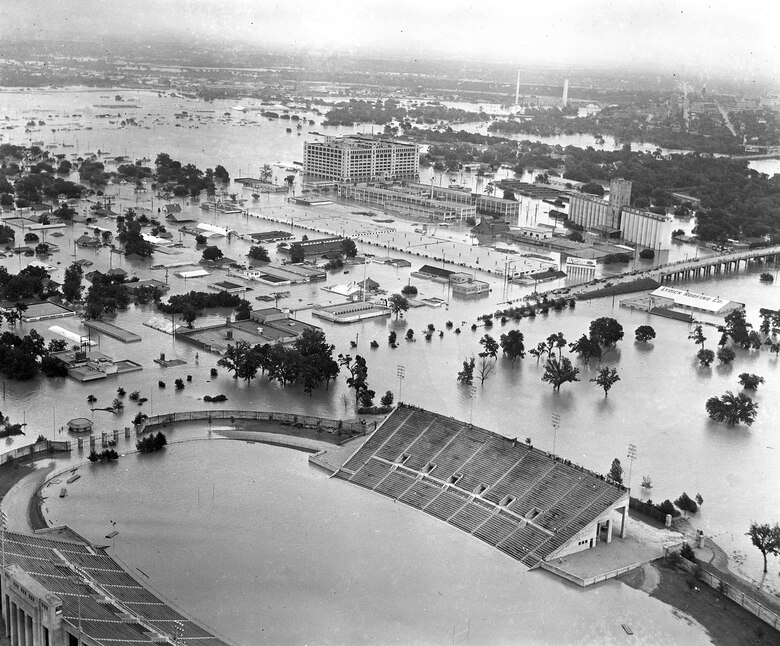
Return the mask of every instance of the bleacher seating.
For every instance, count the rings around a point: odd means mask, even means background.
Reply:
[[[436,483],[424,478],[415,483],[413,487],[404,493],[398,500],[416,508],[421,509],[426,505],[436,496],[440,493],[441,489],[440,483]]]
[[[382,426],[384,430],[382,434],[373,433],[364,444],[347,462],[344,466],[354,471],[361,467],[369,458],[381,445],[389,435],[393,431],[402,425],[413,414],[413,410],[407,410],[407,416],[400,416],[396,415],[388,418]]]
[[[466,504],[467,500],[467,496],[455,490],[442,490],[437,497],[432,500],[425,508],[426,512],[444,520],[447,520]]]
[[[460,528],[469,533],[471,533],[475,530],[486,520],[490,517],[491,511],[484,506],[472,503],[468,503],[460,509],[449,521],[453,525]]]
[[[501,542],[517,529],[519,522],[515,517],[500,512],[492,515],[473,532],[473,535],[494,546]]]
[[[430,425],[433,421],[431,413],[424,416],[414,415],[395,431],[380,448],[376,452],[377,457],[383,458],[390,461],[396,461],[401,454],[408,451],[410,446]]]
[[[451,442],[438,453],[431,457],[430,461],[436,464],[436,468],[432,474],[439,479],[445,480],[460,470],[463,464],[481,449],[484,444],[484,438],[475,436],[469,432],[465,432],[461,431],[457,436],[456,441]]]
[[[507,446],[512,444],[505,439],[496,440],[495,438],[485,443],[482,449],[460,468],[464,475],[458,485],[467,491],[472,491],[480,484],[492,485],[500,479],[513,466],[518,462],[519,457],[513,452],[506,451]]]
[[[371,459],[351,477],[350,481],[370,489],[373,489],[388,473],[391,466],[386,463]]]
[[[404,463],[407,467],[418,470],[421,470],[434,455],[451,439],[451,431],[444,425],[435,420],[417,440],[409,446],[408,451],[411,457]]]
[[[437,517],[477,537],[532,568],[552,554],[590,523],[594,522],[627,495],[625,490],[588,471],[516,441],[435,413],[402,404],[377,429],[345,465],[350,471],[338,471],[335,476],[371,489]]]
[[[398,498],[415,483],[414,477],[411,477],[400,470],[388,472],[390,473],[373,489],[376,491],[392,498]]]

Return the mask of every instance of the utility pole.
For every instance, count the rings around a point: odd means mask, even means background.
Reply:
[[[628,449],[627,456],[630,460],[629,470],[628,487],[629,491],[631,487],[631,480],[632,470],[633,464],[637,456],[637,450],[636,445],[632,444],[628,444]]]

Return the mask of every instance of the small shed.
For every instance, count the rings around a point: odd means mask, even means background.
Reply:
[[[91,432],[93,427],[93,421],[87,418],[73,418],[67,422],[68,430],[72,432],[78,433],[82,433]]]

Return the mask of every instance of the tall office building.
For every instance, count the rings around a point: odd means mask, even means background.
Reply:
[[[564,82],[562,100],[562,106],[566,108],[568,101],[568,88],[569,80],[565,78]]]
[[[331,180],[343,182],[406,179],[419,179],[419,146],[413,143],[403,142],[364,135],[350,135],[341,137],[325,136],[322,141],[304,142],[303,172],[306,178]]]

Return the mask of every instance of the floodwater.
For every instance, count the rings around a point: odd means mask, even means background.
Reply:
[[[401,319],[376,319],[344,327],[311,317],[311,303],[338,299],[321,291],[322,283],[293,286],[278,305],[293,310],[296,317],[320,325],[338,353],[364,355],[368,359],[370,387],[379,394],[389,389],[401,400],[473,422],[511,437],[530,438],[536,446],[556,452],[597,471],[606,473],[614,456],[621,459],[636,494],[656,501],[699,492],[706,502],[693,522],[742,560],[746,573],[759,579],[761,558],[744,534],[751,520],[775,523],[780,501],[775,432],[780,420],[778,360],[767,352],[739,352],[733,366],[697,367],[687,324],[619,308],[620,297],[577,303],[577,307],[488,330],[495,337],[516,327],[524,333],[527,349],[559,330],[572,342],[587,330],[591,319],[613,315],[623,326],[627,336],[603,361],[618,370],[621,378],[607,397],[589,381],[597,367],[578,364],[581,380],[555,393],[540,380],[541,366],[530,356],[513,367],[503,360],[471,399],[468,390],[455,382],[463,361],[482,350],[477,342],[487,329],[470,330],[478,315],[489,313],[528,294],[533,286],[503,285],[500,278],[479,272],[479,278],[491,281],[492,293],[481,300],[458,300],[443,285],[410,277],[410,271],[371,263],[329,275],[328,284],[373,277],[390,294],[412,281],[424,296],[445,300],[442,308],[414,307]],[[283,389],[260,378],[249,384],[235,382],[222,368],[214,379],[208,373],[219,359],[142,324],[157,313],[152,306],[133,306],[116,319],[116,324],[144,337],[140,344],[125,344],[107,337],[95,337],[103,353],[140,362],[144,370],[83,385],[65,378],[3,383],[2,412],[16,422],[27,422],[26,436],[6,439],[7,449],[31,443],[39,433],[61,439],[61,428],[70,418],[84,416],[94,419],[97,433],[127,426],[139,410],[149,414],[215,407],[299,412],[334,417],[354,415],[353,398],[341,377],[327,392],[322,388],[309,397],[298,388]],[[231,110],[231,102],[208,104],[151,93],[101,90],[94,92],[0,93],[0,106],[22,130],[2,130],[6,140],[64,142],[71,136],[79,151],[102,149],[112,153],[153,158],[160,150],[203,167],[223,163],[232,175],[256,173],[261,164],[283,162],[273,171],[283,178],[290,160],[301,159],[303,137],[285,133],[286,123],[267,121],[257,113],[233,115],[223,123],[217,117]],[[169,281],[173,293],[206,289],[215,278],[183,280],[113,254],[75,249],[72,241],[89,227],[77,224],[64,229],[62,237],[46,234],[63,249],[51,259],[57,280],[74,257],[90,259],[100,271],[119,266],[140,276]],[[739,388],[736,377],[743,371],[764,375],[766,382],[754,396],[761,405],[754,426],[730,428],[709,422],[704,409],[706,398]],[[687,285],[690,289],[747,303],[748,319],[757,326],[760,307],[776,308],[780,299],[780,281],[760,284],[757,274],[767,268],[753,267],[750,272]],[[204,215],[195,203],[181,203],[205,222],[225,224],[243,233],[291,227],[297,236],[313,233],[293,226],[295,215],[308,212],[285,205],[284,196],[264,196],[245,205],[252,214],[285,213],[282,224],[242,215]],[[125,114],[150,114],[150,131],[124,127],[93,117],[102,110],[89,106],[112,102],[115,92],[143,108]],[[23,133],[24,120],[34,115],[49,122],[49,114],[92,114],[93,130]],[[110,406],[118,386],[148,399],[141,407],[125,399],[125,409],[116,414],[89,408],[87,394],[95,394],[98,407]],[[53,324],[87,335],[77,318],[18,325],[20,334],[35,329],[49,339],[55,336],[47,329]],[[156,253],[154,263],[196,262],[200,255],[189,236],[183,236],[184,248],[173,254]],[[196,129],[176,128],[173,112],[214,110],[214,116]],[[148,194],[140,197],[129,186],[111,187],[116,193],[115,211],[138,203],[156,209]],[[246,239],[217,240],[226,256],[242,259],[250,244]],[[650,323],[659,335],[653,344],[641,347],[633,342],[633,329]],[[401,339],[411,327],[417,340],[392,349],[385,343],[390,330],[397,330]],[[436,233],[443,242],[463,238],[466,232],[460,225]],[[188,363],[165,369],[152,361],[162,353]],[[14,273],[24,266],[25,258],[10,256],[0,262]],[[671,259],[698,252],[691,246],[675,245]],[[204,404],[203,395],[227,394],[225,404]],[[713,327],[706,327],[707,348],[715,348],[719,335]],[[651,477],[655,487],[648,492],[637,488],[643,474]],[[393,250],[392,255],[410,258],[414,271],[426,260]],[[395,220],[399,236],[412,231],[414,224]],[[384,249],[359,242],[360,251],[383,255]],[[174,391],[173,380],[192,376],[183,391]],[[544,289],[567,286],[577,281],[566,279],[544,285]],[[633,465],[626,457],[629,442],[638,447]],[[352,211],[334,205],[320,212],[329,215]],[[257,306],[254,295],[270,291],[260,285],[246,295]],[[561,426],[554,437],[551,414],[560,414]],[[427,342],[422,331],[432,323],[437,333]],[[778,562],[770,560],[770,576],[776,576]],[[428,519],[414,514],[412,525]],[[404,381],[398,379],[398,366],[404,367]],[[60,117],[61,126],[75,118]]]
[[[136,569],[135,574],[219,633],[240,644],[575,644],[616,643],[625,637],[621,624],[631,625],[637,644],[678,643],[709,644],[704,628],[639,591],[613,581],[586,592],[543,572],[530,572],[501,553],[431,517],[344,482],[327,478],[323,472],[307,464],[307,454],[277,447],[233,441],[201,441],[169,446],[162,454],[126,456],[118,464],[82,467],[82,478],[68,486],[69,496],[47,498],[48,520],[54,524],[67,522],[96,541],[115,530],[114,554]]]

